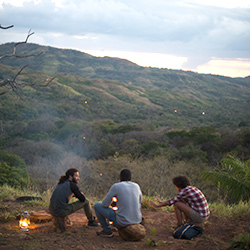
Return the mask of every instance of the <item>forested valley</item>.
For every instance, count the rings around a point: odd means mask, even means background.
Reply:
[[[40,56],[23,60],[8,58],[0,61],[0,79],[15,76],[22,63],[30,66],[18,76],[19,83],[39,81],[47,77],[55,77],[47,87],[29,86],[0,96],[0,183],[23,187],[29,185],[43,191],[53,186],[69,167],[75,167],[80,170],[81,180],[80,185],[88,195],[102,197],[113,183],[118,181],[118,175],[121,169],[128,168],[132,170],[133,180],[139,183],[144,194],[150,196],[157,195],[167,198],[175,192],[171,180],[174,175],[181,174],[189,175],[192,183],[204,190],[210,202],[221,198],[221,194],[228,192],[220,189],[205,177],[208,172],[224,171],[223,165],[227,159],[244,163],[249,167],[250,151],[250,77],[242,78],[234,78],[163,69],[141,67],[126,60],[115,58],[97,58],[78,51],[58,49],[31,44],[27,44],[22,48],[22,52],[37,53],[42,49],[46,52]],[[7,53],[12,44],[0,45],[1,54]]]

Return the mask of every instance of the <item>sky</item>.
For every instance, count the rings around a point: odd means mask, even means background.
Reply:
[[[17,42],[25,40],[30,29],[35,34],[30,37],[29,42],[60,48],[75,49],[96,56],[109,56],[127,59],[141,66],[174,69],[189,70],[200,73],[214,74],[235,77],[245,77],[250,75],[250,0],[128,0],[0,0],[0,24],[4,26],[15,25],[10,29],[0,29],[0,44],[11,42]]]

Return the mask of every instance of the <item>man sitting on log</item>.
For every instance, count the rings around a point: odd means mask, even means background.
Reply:
[[[78,170],[74,168],[69,168],[66,172],[64,176],[61,176],[60,180],[51,197],[50,202],[49,210],[54,218],[54,223],[55,227],[59,229],[62,232],[66,230],[65,225],[66,221],[66,217],[71,214],[82,208],[84,208],[85,213],[88,219],[88,227],[99,227],[93,215],[89,202],[82,193],[79,189],[77,185],[80,179]],[[69,204],[70,199],[74,196],[80,200]]]
[[[102,202],[97,202],[94,206],[95,212],[98,219],[101,225],[103,230],[96,232],[98,236],[107,237],[113,237],[113,233],[109,223],[109,220],[113,222],[114,226],[118,227],[118,233],[119,229],[123,229],[131,225],[139,225],[145,230],[143,226],[139,224],[142,222],[141,206],[142,196],[141,190],[138,184],[131,181],[131,172],[127,169],[123,169],[120,173],[120,182],[113,184],[106,196]],[[117,209],[113,210],[110,206],[114,197],[115,197]],[[145,231],[143,231],[144,237],[145,235]],[[132,239],[134,240],[140,240],[139,239]]]

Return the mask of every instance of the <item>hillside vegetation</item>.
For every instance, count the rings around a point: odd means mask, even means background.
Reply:
[[[250,78],[233,78],[162,69],[141,67],[126,60],[115,58],[99,58],[77,51],[59,49],[31,44],[27,44],[20,46],[20,54],[44,52],[41,56],[22,59],[18,58],[6,58],[1,60],[0,79],[15,76],[22,65],[28,63],[30,67],[19,75],[17,81],[22,82],[38,82],[47,77],[56,77],[47,88],[28,87],[0,96],[0,170],[6,177],[1,179],[1,184],[9,182],[8,175],[19,170],[25,180],[31,185],[36,181],[44,190],[56,183],[57,179],[71,166],[79,168],[82,176],[82,185],[93,196],[104,194],[117,178],[119,171],[125,167],[133,170],[135,180],[141,184],[144,194],[151,195],[171,196],[175,191],[171,183],[171,178],[178,173],[188,174],[192,181],[205,190],[209,199],[213,200],[220,199],[220,190],[208,182],[202,180],[200,173],[215,169],[228,154],[238,157],[244,162],[250,158],[250,111],[249,107],[250,85]],[[13,48],[13,44],[0,45],[0,54],[9,54]],[[18,160],[16,165],[10,160],[16,157]],[[23,185],[22,181],[16,184]]]

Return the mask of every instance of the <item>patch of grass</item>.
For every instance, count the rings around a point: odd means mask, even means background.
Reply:
[[[1,222],[5,222],[15,219],[18,214],[20,214],[20,212],[16,210],[9,211],[5,206],[0,206],[0,220]]]
[[[23,189],[9,186],[9,185],[4,184],[4,185],[0,187],[0,202],[4,200],[13,200],[13,201],[17,198],[23,196],[29,196],[40,197],[43,199],[41,200],[35,200],[25,201],[20,203],[16,203],[18,208],[20,204],[26,205],[24,206],[30,209],[38,207],[47,208],[49,205],[50,198],[52,193],[52,190],[50,189],[42,193],[32,190],[32,188],[25,188]]]
[[[152,246],[158,246],[159,245],[159,241],[158,243],[154,238],[154,236],[155,236],[157,231],[155,230],[157,229],[153,228],[150,233],[151,237],[150,238],[146,238],[145,240],[147,245]]]
[[[230,250],[236,249],[241,250],[250,249],[250,234],[248,233],[244,233],[243,235],[243,233],[235,237],[231,244],[231,246],[227,249]]]
[[[36,196],[40,197],[41,195],[40,193],[35,191],[31,188],[22,188],[12,187],[6,184],[5,184],[1,186],[0,191],[0,201],[3,201],[5,199],[14,200],[18,197],[23,196]]]
[[[246,202],[241,202],[243,201],[239,202],[240,203],[230,205],[222,203],[214,203],[210,204],[210,208],[212,212],[222,217],[242,217],[250,219],[250,201]]]

